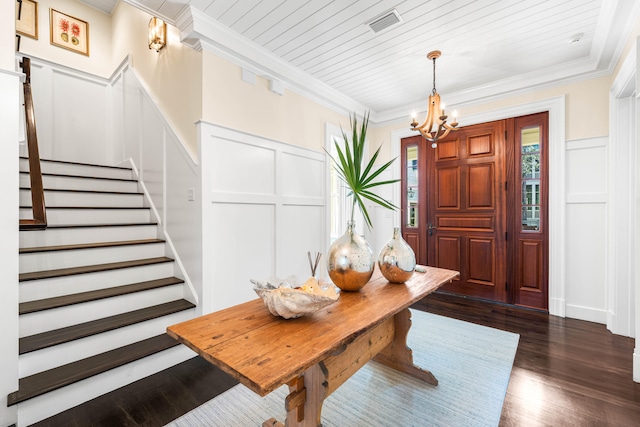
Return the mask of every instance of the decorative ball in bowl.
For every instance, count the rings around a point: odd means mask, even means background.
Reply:
[[[336,302],[340,296],[336,288],[332,283],[323,288],[315,277],[309,278],[303,285],[298,286],[295,277],[291,277],[284,280],[280,280],[276,278],[270,279],[265,281],[251,280],[254,285],[254,291],[262,298],[265,305],[272,314],[287,319],[297,318],[307,314],[313,313]]]

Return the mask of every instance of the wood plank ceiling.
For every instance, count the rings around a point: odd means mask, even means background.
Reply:
[[[426,59],[426,52],[438,49],[443,53],[437,64],[437,90],[446,99],[447,95],[500,86],[512,90],[593,73],[610,73],[624,42],[637,18],[638,7],[629,0],[370,0],[366,1],[326,0],[126,0],[173,20],[186,7],[191,6],[276,56],[375,112],[395,111],[424,103],[432,88],[432,63]],[[376,34],[367,24],[392,10],[396,10],[402,21]]]

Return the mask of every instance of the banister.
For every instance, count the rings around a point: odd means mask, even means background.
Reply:
[[[33,219],[20,219],[20,229],[42,229],[47,227],[46,212],[38,146],[35,117],[32,95],[30,80],[30,58],[23,57],[20,65],[26,77],[23,84],[25,113],[27,146],[28,150],[29,170],[31,193]]]

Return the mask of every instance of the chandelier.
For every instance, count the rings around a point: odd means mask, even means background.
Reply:
[[[447,116],[444,111],[444,105],[440,101],[440,96],[437,92],[435,83],[436,59],[440,57],[441,52],[436,50],[428,53],[427,58],[433,61],[433,86],[432,93],[429,97],[429,102],[427,116],[424,122],[419,127],[414,114],[411,125],[411,129],[415,131],[419,131],[426,140],[432,142],[432,148],[436,148],[438,140],[447,136],[451,130],[455,130],[458,125],[457,118],[457,112],[453,111],[453,122],[447,125]]]

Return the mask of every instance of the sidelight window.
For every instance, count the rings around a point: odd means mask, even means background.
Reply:
[[[406,148],[406,201],[406,227],[418,227],[418,205],[420,191],[418,177],[418,147],[414,145]]]
[[[521,219],[522,231],[540,231],[541,205],[541,157],[540,126],[535,126],[521,129],[521,150],[520,152],[522,197],[521,205],[522,215]]]

